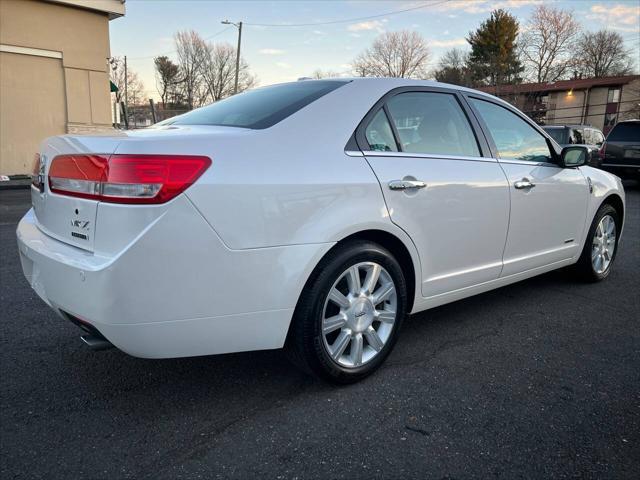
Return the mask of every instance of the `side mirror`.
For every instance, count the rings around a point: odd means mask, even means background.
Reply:
[[[583,146],[568,146],[563,148],[561,153],[562,165],[564,167],[578,167],[586,164],[589,158],[589,151],[587,147]]]

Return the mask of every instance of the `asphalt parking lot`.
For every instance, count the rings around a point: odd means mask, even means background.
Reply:
[[[566,272],[555,272],[409,318],[394,352],[380,371],[360,384],[337,388],[305,376],[291,367],[279,351],[160,361],[138,360],[118,351],[91,352],[80,342],[77,327],[60,321],[29,287],[21,274],[15,238],[16,222],[29,207],[28,190],[0,191],[0,374],[0,478],[285,478],[640,478],[640,187],[627,184],[627,224],[613,272],[603,284],[576,284]]]

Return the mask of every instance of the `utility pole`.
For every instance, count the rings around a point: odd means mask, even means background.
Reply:
[[[229,25],[233,25],[238,28],[238,37],[236,57],[236,66],[235,79],[234,94],[236,94],[238,90],[240,60],[241,41],[242,29],[243,22],[236,23],[230,22],[227,20],[221,22],[222,24]]]
[[[150,109],[151,109],[152,119],[154,124],[157,123],[156,113],[155,109],[155,105],[153,99],[149,99]]]

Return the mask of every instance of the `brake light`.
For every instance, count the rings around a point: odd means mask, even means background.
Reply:
[[[63,155],[54,158],[49,171],[49,187],[53,193],[114,203],[145,204],[157,204],[166,202],[174,198],[194,183],[211,164],[211,158],[203,156],[181,155],[123,155],[106,156],[102,155]]]

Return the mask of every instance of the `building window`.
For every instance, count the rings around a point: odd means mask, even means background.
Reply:
[[[604,126],[606,127],[615,125],[617,120],[617,113],[609,113],[605,115]]]
[[[608,91],[608,98],[607,103],[618,103],[620,99],[620,88],[610,88]]]

